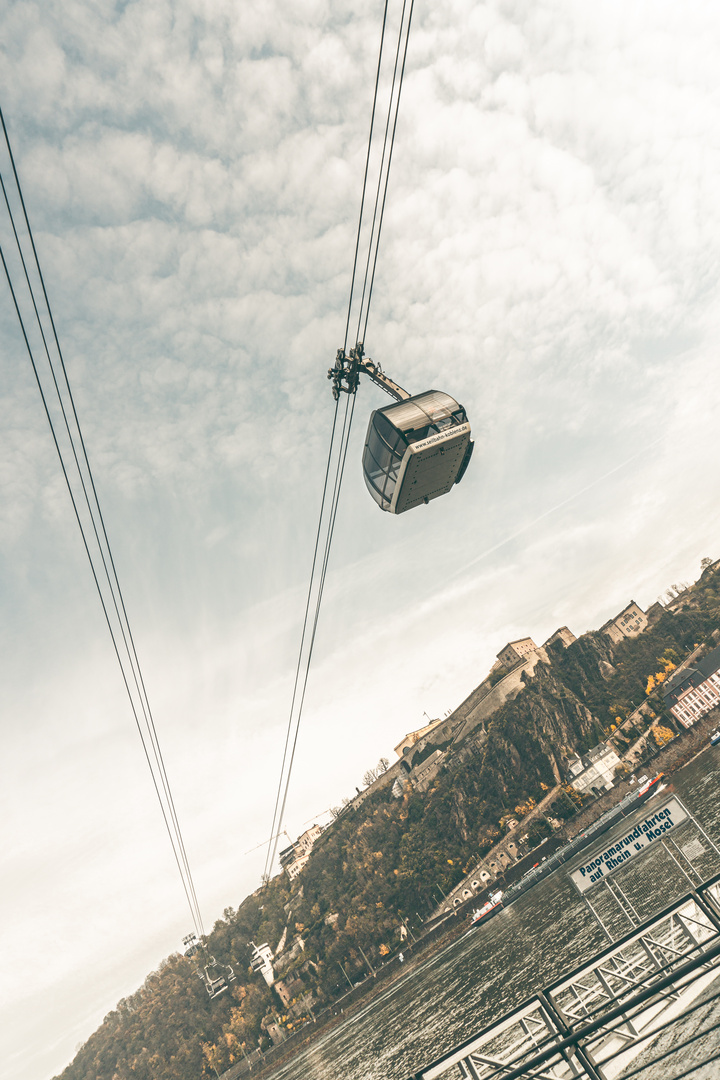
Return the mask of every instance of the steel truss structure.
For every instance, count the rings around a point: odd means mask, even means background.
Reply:
[[[565,976],[414,1075],[412,1080],[435,1080],[442,1077],[470,1080],[574,1080],[627,1080],[637,1075],[643,1080],[679,1080],[715,1060],[718,1073],[705,1071],[705,1076],[720,1075],[720,873]]]

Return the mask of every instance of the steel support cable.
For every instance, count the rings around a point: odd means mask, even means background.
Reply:
[[[288,748],[293,726],[295,732],[292,744],[292,749],[286,775],[281,775],[278,790],[278,802],[282,794],[282,802],[277,821],[277,833],[268,851],[266,870],[268,875],[276,856],[279,837],[281,833],[298,736],[310,666],[319,616],[337,505],[341,475],[341,462],[343,458],[343,449],[347,447],[349,397],[346,401],[333,489],[327,521],[327,527],[318,586],[311,634],[307,657],[305,661],[301,695],[297,715],[291,712],[286,741],[286,753]],[[293,711],[299,686],[302,655],[302,650],[299,659],[293,695]],[[307,630],[307,618],[309,614],[309,601],[315,581],[312,577],[306,610],[306,620],[303,627],[303,643]],[[323,495],[325,494],[331,461],[329,456]],[[335,417],[337,417],[338,402],[336,401]]]
[[[309,612],[309,607],[315,581],[314,577],[326,497],[328,479],[331,463],[338,408],[338,400],[336,400],[331,436],[312,565],[291,704],[273,816],[273,824],[270,831],[271,837],[262,877],[267,880],[276,853],[277,843],[272,851],[272,840],[275,836],[278,807],[280,802],[288,748],[291,736],[293,715],[298,685]],[[348,337],[362,228],[366,193],[380,78],[389,0],[385,0],[373,99],[359,215],[344,339],[343,352],[347,347]],[[277,827],[278,838],[282,831]]]
[[[143,715],[150,739],[174,829],[179,832],[179,824],[157,737],[133,639],[100,508],[84,443],[82,448],[95,503],[96,511],[91,503],[86,482],[52,359],[11,206],[3,178],[0,173],[0,185],[46,357],[88,513],[119,628]],[[181,834],[178,838],[182,861],[189,878],[189,885],[201,928],[202,919]],[[72,405],[79,436],[82,441],[82,436],[72,394],[63,362],[66,384]],[[107,556],[99,534],[96,510],[100,518]],[[35,253],[36,265],[42,281],[42,273]],[[55,341],[61,356],[61,350],[55,332]],[[32,240],[31,230],[26,215],[26,223]],[[112,569],[112,578],[108,565],[109,559]],[[62,452],[55,440],[62,461]],[[48,307],[48,313],[52,322],[52,314]]]
[[[278,820],[278,808],[280,803],[288,749],[290,743],[292,724],[305,640],[314,581],[328,486],[339,404],[339,399],[336,399],[322,493],[319,517],[315,540],[309,585],[307,595],[299,650],[290,709],[272,823],[270,844],[282,833]],[[269,845],[263,873],[263,880],[267,880],[275,855],[276,847],[271,856]]]
[[[343,478],[351,429],[354,415],[356,396],[352,395],[349,405],[349,419],[347,415],[347,405],[346,412],[347,428],[341,443],[332,508],[329,533],[322,570],[319,593],[322,598],[329,557],[334,531],[341,486]],[[317,627],[317,618],[319,614],[319,605],[313,629],[313,641]]]
[[[364,212],[364,206],[372,142],[375,116],[378,94],[388,7],[389,0],[385,0],[380,44],[374,91],[370,125],[359,216],[352,274],[344,340],[343,350],[347,349],[348,336],[359,250]]]
[[[193,921],[200,934],[204,934],[202,918],[182,836],[180,832],[171,791],[162,759],[156,734],[153,740],[153,732],[148,722],[147,706],[143,699],[138,682],[139,671],[134,667],[128,643],[128,638],[118,608],[118,600],[108,570],[108,566],[99,536],[93,508],[89,500],[87,489],[78,458],[75,443],[69,427],[67,416],[52,361],[49,354],[46,340],[33,290],[29,279],[25,262],[11,210],[8,206],[11,221],[37,321],[45,349],[51,373],[80,482],[83,492],[98,550],[110,591],[112,602],[130,669],[140,703],[140,707],[147,730],[167,804],[172,827],[170,834],[172,843],[174,833],[180,855],[174,852],[193,917]],[[23,324],[23,333],[31,358],[55,444],[73,501],[73,507],[83,540],[93,571],[96,587],[103,603],[105,617],[112,634],[109,615],[105,604],[101,586],[97,576],[78,508],[73,496],[69,478],[54,427],[49,415],[49,409],[39,379],[39,375]],[[113,634],[113,644],[133,710],[135,721],[138,727],[158,798],[161,798],[153,768],[140,725],[140,721],[135,706],[117,641]],[[13,295],[16,311],[22,323],[16,296]],[[7,277],[10,269],[3,257]],[[10,290],[14,293],[14,287],[9,279]],[[170,825],[165,816],[166,826],[170,831]],[[112,558],[111,552],[108,547],[108,556]]]
[[[36,318],[86,503],[133,677],[161,782],[186,878],[183,883],[193,914],[193,919],[202,939],[204,930],[200,908],[170,785],[122,593],[70,384],[43,275],[4,117],[0,108],[0,121],[44,299],[75,423],[89,482],[93,493],[95,510],[91,503],[55,371],[5,185],[0,175],[5,202]],[[38,373],[6,262],[2,259],[41,395],[42,389]],[[71,487],[45,398],[43,393],[43,402],[71,496]],[[88,556],[92,561],[80,517],[73,497],[73,504]],[[98,532],[96,512],[112,572],[112,580]],[[118,661],[122,665],[116,642],[113,638]],[[143,738],[143,744],[151,771],[152,767]],[[153,781],[160,799],[156,778],[153,773]],[[133,711],[140,731],[139,722],[133,702]],[[102,593],[96,577],[96,585],[102,600]],[[129,691],[124,670],[123,678]]]
[[[90,550],[70,480],[58,441],[57,436],[39,374],[2,246],[0,244],[0,256],[26,347],[60,463],[93,577],[124,683],[150,772],[181,879],[196,930],[200,930],[196,920],[196,915],[175,844],[165,808],[160,793],[128,680],[120,654],[115,634]]]
[[[375,269],[390,169],[405,65],[414,0],[411,3],[407,26],[405,26],[405,13],[407,0],[403,0],[400,25],[398,36],[383,144],[371,228],[356,335],[356,341],[363,340],[366,333],[372,287],[372,283],[369,291],[367,307],[365,311],[365,325],[362,340],[360,333],[370,264],[374,248],[373,277]],[[375,231],[380,193],[383,188],[383,170],[385,166],[385,157],[388,150],[388,136],[393,115],[393,100],[395,100],[395,106],[391,140],[387,164],[381,213],[376,237]],[[405,46],[397,96],[395,99],[395,87],[402,44],[404,26],[405,30]]]
[[[406,33],[402,67],[401,71],[394,119],[386,172],[384,189],[376,242],[372,273],[365,314],[365,321],[363,331],[363,340],[367,331],[367,326],[376,270],[380,238],[384,215],[392,157],[396,131],[401,92],[403,83],[409,40],[410,29],[414,7],[414,0],[411,0]]]
[[[350,397],[347,398],[336,471],[323,558],[312,629],[305,667],[300,700],[294,726],[295,730],[278,821],[278,831],[269,859],[268,867],[272,866],[277,851],[279,834],[282,827],[297,744],[316,635],[336,517],[355,403],[355,395],[350,406]]]
[[[38,308],[5,186],[0,175],[0,182],[45,352],[76,467],[112,600],[152,748],[174,828],[201,929],[203,936],[202,918],[175,806],[133,637],[92,473],[49,302],[16,171],[15,176],[36,263],[74,417],[95,505],[91,505],[85,480],[53,363]],[[107,559],[98,531],[96,512],[105,544]],[[8,142],[8,149],[12,159],[12,152]],[[108,565],[108,561],[112,571],[112,579]]]
[[[0,108],[0,119],[16,186],[51,327],[73,415],[98,518],[112,572],[111,579],[86,486],[55,372],[14,220],[4,183],[2,183],[4,197],[52,377],[82,487],[119,624],[158,769],[188,880],[190,891],[193,897],[200,926],[204,935],[201,912],[167,773],[125,605],[85,444],[44,279],[4,117]],[[122,618],[118,609],[118,601],[122,612]]]
[[[310,599],[313,591],[318,543],[321,531],[328,474],[327,469],[311,576],[300,647],[279,783],[276,796],[271,837],[262,878],[267,882],[276,854],[284,817],[315,640],[333,536],[355,405],[355,396],[353,392],[351,407],[347,402],[338,455],[338,460],[312,628],[297,714],[293,724],[293,715],[302,664],[302,652],[307,630]],[[361,321],[369,268],[373,250],[373,241],[380,191],[384,190],[375,245],[373,276],[377,263],[377,251],[387,192],[392,151],[397,123],[397,116],[403,79],[414,0],[411,0],[408,21],[405,27],[405,13],[407,0],[403,0],[403,4],[388,112],[367,258],[358,325]],[[388,0],[385,1],[367,152],[363,183],[343,349],[347,346],[364,212],[367,183],[387,19]],[[382,168],[385,160],[399,56],[401,50],[404,25],[405,29],[405,43],[393,123],[384,188]],[[365,312],[365,330],[368,321],[372,284],[372,280]],[[293,726],[294,730],[289,761],[287,755]],[[327,466],[329,470],[333,446],[332,438]],[[334,433],[337,403],[333,425]]]

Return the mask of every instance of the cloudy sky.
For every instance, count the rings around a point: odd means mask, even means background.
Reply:
[[[467,407],[477,443],[464,483],[445,498],[396,518],[381,513],[365,491],[359,463],[368,413],[388,400],[369,384],[360,393],[287,819],[291,835],[348,793],[406,731],[460,703],[507,640],[530,633],[539,642],[564,622],[578,634],[616,613],[631,597],[646,606],[673,581],[696,578],[701,557],[720,555],[718,540],[720,167],[720,16],[714,3],[495,1],[417,0],[366,349],[402,386],[447,390]],[[207,925],[258,885],[264,852],[244,853],[268,837],[333,408],[325,373],[342,341],[382,11],[358,0],[240,0],[5,0],[0,7],[0,95]],[[43,1080],[61,1069],[119,998],[135,989],[190,928],[189,915],[5,281],[0,288],[0,562],[3,757],[0,919],[2,1061],[11,1080]],[[9,251],[9,229],[2,211],[0,241]]]

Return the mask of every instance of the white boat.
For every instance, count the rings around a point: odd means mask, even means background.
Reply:
[[[494,893],[491,893],[486,903],[480,908],[473,912],[471,919],[471,927],[474,927],[487,917],[490,913],[501,907],[503,892],[499,890]]]

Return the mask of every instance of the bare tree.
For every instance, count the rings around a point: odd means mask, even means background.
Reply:
[[[390,763],[388,758],[381,757],[376,767],[375,771],[377,776],[384,774],[387,770]]]
[[[377,775],[374,769],[368,769],[363,776],[363,782],[367,788],[377,779]]]
[[[710,557],[703,557],[701,560],[701,572],[704,572],[708,567],[712,565],[713,561]]]

